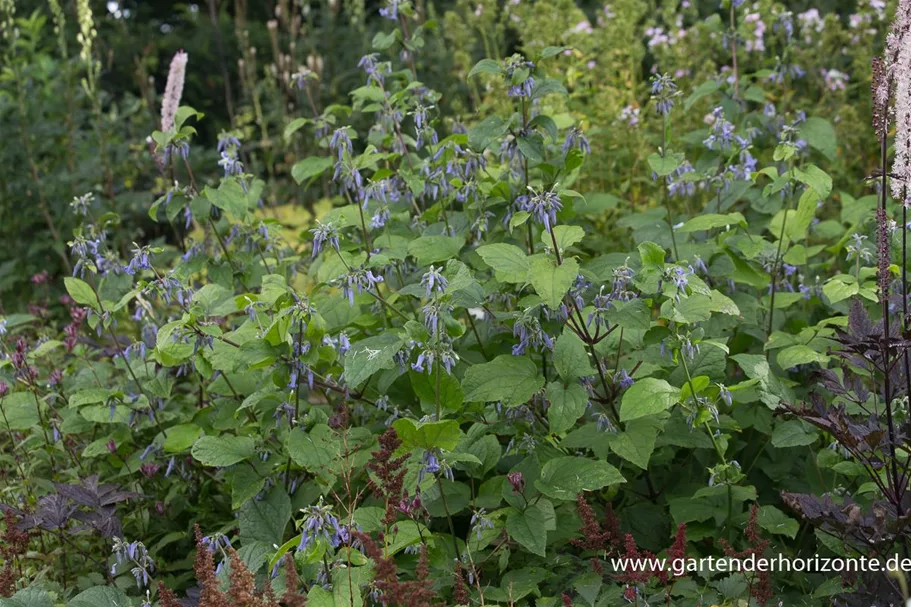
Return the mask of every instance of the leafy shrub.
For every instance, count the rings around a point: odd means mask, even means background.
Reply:
[[[345,100],[281,122],[287,150],[310,150],[291,162],[262,149],[269,128],[222,130],[215,155],[196,152],[207,117],[180,100],[194,56],[175,55],[144,166],[158,195],[146,212],[158,236],[125,244],[124,220],[103,189],[115,180],[102,165],[101,191],[73,196],[62,298],[55,297],[51,272],[35,273],[30,313],[9,313],[0,324],[4,540],[0,553],[0,605],[176,604],[182,595],[201,605],[395,605],[830,604],[834,600],[882,604],[901,599],[901,580],[878,575],[617,569],[614,558],[668,557],[689,565],[706,556],[890,556],[905,545],[907,395],[905,239],[887,218],[904,216],[901,162],[865,161],[887,147],[889,80],[876,108],[877,137],[851,132],[871,106],[836,73],[796,69],[798,58],[845,44],[848,26],[787,13],[781,5],[737,3],[699,22],[694,7],[655,7],[630,0],[591,38],[565,28],[582,10],[561,3],[480,7],[481,43],[495,55],[477,61],[463,3],[443,18],[466,81],[448,84],[479,112],[470,121],[420,77],[437,25],[409,2],[393,1],[380,10],[386,24],[358,65],[358,82]],[[309,201],[318,219],[298,234],[272,203],[282,191]],[[643,19],[652,25],[650,54],[607,35]],[[857,43],[873,41],[885,10],[874,2],[859,9]],[[323,77],[310,68],[288,77],[288,85],[309,96]],[[778,57],[757,48],[757,24],[771,16]],[[671,45],[652,20],[694,24]],[[854,180],[868,174],[880,164],[879,196]],[[907,143],[905,107],[896,103],[899,151]],[[503,53],[508,22],[519,37],[517,53]],[[826,90],[817,116],[799,106]],[[602,44],[614,45],[603,64],[588,65]],[[890,48],[905,36],[902,6]],[[262,174],[250,169],[251,147],[261,152]],[[89,43],[87,96],[96,90]],[[647,81],[639,69],[645,60],[656,68]],[[663,71],[679,59],[680,77]]]

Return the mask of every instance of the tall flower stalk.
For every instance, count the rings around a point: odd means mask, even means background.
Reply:
[[[84,64],[86,72],[85,76],[82,80],[82,86],[91,101],[95,123],[96,134],[99,144],[100,159],[102,164],[106,195],[110,199],[114,199],[113,176],[108,156],[107,142],[104,130],[101,100],[98,83],[101,64],[94,56],[93,49],[97,31],[95,27],[93,14],[89,0],[77,0],[77,13],[79,29],[77,40],[80,46],[80,59]]]
[[[185,81],[186,66],[188,61],[188,54],[181,50],[176,53],[171,61],[164,96],[162,101],[161,116],[161,129],[164,133],[170,131],[174,126],[174,119],[180,104]]]
[[[897,127],[894,145],[895,151],[892,173],[892,196],[902,203],[902,329],[908,329],[907,243],[908,180],[911,175],[911,96],[911,48],[908,43],[908,34],[911,27],[911,2],[904,0],[898,6],[895,19],[887,39],[885,57],[874,62],[873,77],[874,96],[873,107],[874,127],[880,137],[883,160],[883,189],[885,189],[885,169],[886,165],[885,142],[890,120],[889,96],[894,82],[896,104],[894,113]],[[904,351],[903,358],[906,386],[906,393],[911,397],[911,365],[908,352]]]
[[[72,78],[72,70],[68,60],[69,56],[66,35],[66,18],[63,8],[58,0],[49,0],[49,6],[53,17],[54,31],[57,37],[61,60],[61,65],[64,72],[64,82],[67,112],[65,121],[67,132],[66,144],[67,148],[67,167],[70,174],[74,174],[76,153],[73,145],[76,138],[75,109],[74,105],[75,93]],[[71,187],[71,194],[75,196],[75,192]]]
[[[894,198],[901,201],[903,210],[902,283],[902,326],[907,322],[906,236],[907,226],[907,181],[911,176],[911,56],[908,36],[911,23],[911,0],[901,0],[886,42],[884,58],[875,60],[872,68],[873,110],[873,127],[880,141],[881,164],[881,196],[877,211],[878,249],[878,283],[883,314],[881,349],[883,376],[883,394],[889,438],[890,464],[889,474],[893,501],[899,517],[903,515],[902,496],[903,479],[899,478],[895,448],[896,434],[892,403],[894,397],[891,376],[893,365],[892,341],[890,323],[889,290],[891,257],[890,253],[891,231],[887,211],[887,202],[889,193],[888,148],[888,133],[890,122],[890,113],[894,113],[896,126],[895,153],[892,169],[891,193]],[[906,394],[910,394],[908,367],[908,354],[906,349],[902,354],[905,370]],[[890,111],[890,102],[894,89],[895,109]]]

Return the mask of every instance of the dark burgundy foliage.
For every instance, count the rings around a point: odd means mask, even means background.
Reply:
[[[375,497],[385,500],[385,516],[382,523],[389,525],[395,523],[397,507],[407,496],[403,489],[403,483],[406,472],[404,465],[408,458],[407,456],[393,457],[401,442],[393,428],[389,428],[378,439],[381,449],[373,453],[373,459],[367,466],[377,480],[372,478],[368,481],[368,485]]]
[[[36,528],[52,531],[68,529],[73,532],[88,530],[96,531],[104,537],[113,537],[122,535],[121,523],[116,514],[116,504],[133,499],[138,499],[144,497],[139,493],[124,491],[115,484],[99,484],[97,476],[91,476],[76,484],[54,484],[57,493],[42,496],[38,501],[37,508],[32,512],[23,512],[11,506],[0,504],[0,509],[13,513],[20,518],[19,528],[25,530]],[[78,523],[70,528],[71,522]]]
[[[829,353],[843,362],[839,367],[819,370],[816,376],[820,389],[809,393],[808,401],[796,406],[785,402],[779,412],[792,415],[822,430],[832,441],[832,447],[841,450],[862,466],[870,482],[876,485],[884,499],[866,500],[848,495],[781,493],[782,503],[824,533],[834,537],[857,553],[873,556],[893,554],[911,539],[908,522],[911,499],[908,488],[911,472],[907,461],[896,452],[908,447],[909,428],[893,411],[894,403],[909,395],[908,356],[911,340],[900,332],[901,323],[891,323],[887,336],[883,321],[873,323],[862,303],[855,299],[851,303],[846,330],[837,329],[837,347]],[[875,600],[895,596],[896,588],[875,579],[882,576],[861,576],[862,595]]]
[[[0,570],[0,597],[9,597],[13,595],[16,589],[16,582],[19,572],[15,569],[18,557],[23,556],[27,550],[29,539],[29,535],[19,527],[11,510],[6,510],[4,518],[4,531],[0,539],[0,558],[3,562],[3,566]]]

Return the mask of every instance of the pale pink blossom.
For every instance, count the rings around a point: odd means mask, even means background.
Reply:
[[[188,60],[188,55],[183,51],[178,51],[173,58],[170,67],[164,95],[162,102],[161,117],[161,130],[168,133],[174,126],[174,118],[179,107],[185,80],[185,73]]]
[[[875,95],[875,102],[886,108],[894,85],[896,135],[894,143],[895,155],[892,168],[893,178],[891,183],[893,197],[900,198],[906,185],[911,182],[911,32],[911,0],[900,0],[891,29],[887,37],[884,58],[884,77],[880,78]],[[889,115],[886,111],[882,131],[888,130]]]
[[[897,199],[902,195],[902,191],[911,179],[911,40],[906,40],[901,44],[896,64],[892,72],[895,79],[895,111],[896,131],[894,148],[895,154],[892,171],[893,177],[891,184],[893,197]]]
[[[626,124],[631,127],[637,127],[640,120],[640,108],[630,105],[623,108],[619,117],[619,121]]]
[[[591,34],[593,30],[591,23],[587,20],[582,20],[575,25],[572,31],[576,33],[580,33]]]
[[[747,13],[744,19],[744,23],[754,24],[753,38],[745,40],[745,49],[749,52],[764,52],[766,48],[764,44],[764,35],[766,28],[766,24],[762,21],[760,13]]]
[[[832,69],[826,70],[824,69],[820,71],[824,78],[827,88],[831,91],[840,91],[845,90],[847,82],[849,78],[846,74],[838,70]]]
[[[797,19],[803,32],[805,41],[808,43],[812,41],[812,32],[819,33],[824,29],[825,25],[824,21],[817,9],[813,8],[797,15]]]

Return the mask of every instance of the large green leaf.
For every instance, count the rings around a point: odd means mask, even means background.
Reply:
[[[206,466],[221,467],[229,466],[245,460],[255,455],[255,442],[251,437],[226,435],[224,436],[203,436],[196,441],[191,450],[192,457]]]
[[[771,439],[772,445],[777,448],[783,448],[805,446],[812,444],[817,440],[818,434],[799,420],[786,420],[775,427]]]
[[[553,505],[549,500],[541,499],[526,507],[524,511],[512,507],[507,515],[506,529],[509,536],[527,550],[537,556],[544,557],[546,553],[547,530],[556,530],[556,522]]]
[[[192,302],[198,306],[198,310],[193,310],[201,315],[212,316],[224,316],[237,311],[237,306],[234,296],[234,292],[219,284],[215,283],[210,283],[195,292],[192,298]]]
[[[637,248],[643,267],[663,271],[665,263],[666,251],[660,246],[652,242],[647,241],[639,244]]]
[[[738,212],[727,214],[703,214],[689,220],[682,226],[674,231],[683,233],[710,230],[716,228],[726,228],[732,226],[739,226],[746,227],[746,220],[742,214]]]
[[[624,329],[644,331],[649,329],[651,325],[651,311],[646,303],[640,298],[635,298],[628,301],[613,301],[608,316],[609,320]]]
[[[544,161],[546,153],[544,147],[544,140],[539,134],[535,133],[530,136],[520,135],[516,141],[518,149],[523,157],[532,163],[537,164]]]
[[[669,152],[663,156],[657,153],[652,153],[647,159],[649,165],[653,172],[659,177],[667,176],[676,170],[680,166],[684,159],[684,154]]]
[[[716,79],[711,79],[697,86],[685,101],[684,105],[685,111],[689,111],[692,106],[701,99],[714,93],[723,85]]]
[[[732,300],[716,290],[712,290],[709,294],[695,293],[679,299],[671,298],[665,300],[661,307],[661,317],[678,323],[693,324],[709,320],[714,312],[718,312],[735,316],[740,316],[740,310]]]
[[[528,603],[522,599],[532,594],[539,595],[539,584],[553,575],[549,569],[541,567],[524,567],[520,569],[512,569],[502,576],[499,587],[487,587],[486,594],[492,601],[513,605],[524,605]],[[535,604],[544,607],[548,605],[552,607],[557,603],[555,598],[553,603],[538,599]]]
[[[373,571],[372,567],[355,567],[349,566],[337,568],[332,572],[332,586],[335,605],[342,607],[362,607],[364,603],[361,588],[372,580]],[[400,532],[396,536],[396,540],[401,535],[406,535],[400,528]],[[393,554],[393,550],[389,550],[389,554]],[[413,521],[407,521],[413,525]]]
[[[842,275],[831,278],[823,287],[823,292],[831,304],[837,303],[860,293],[861,289],[861,284],[856,281],[852,275],[849,280],[845,280]]]
[[[806,345],[800,344],[782,349],[777,356],[777,364],[785,370],[798,365],[814,363],[824,363],[828,361],[829,357],[813,349]]]
[[[488,266],[494,269],[497,280],[510,283],[524,283],[527,277],[529,266],[529,260],[524,251],[513,245],[502,243],[480,246],[476,251]]]
[[[335,597],[334,597],[333,593],[314,583],[307,595],[307,607],[336,607]]]
[[[64,277],[64,283],[67,291],[74,301],[79,304],[89,306],[95,310],[99,310],[99,305],[97,297],[94,291],[89,284],[77,278],[71,277]]]
[[[535,488],[551,498],[563,500],[574,500],[579,493],[601,489],[606,486],[618,484],[625,482],[624,478],[616,468],[604,461],[597,461],[581,457],[567,456],[553,459],[549,461],[543,466],[540,477],[535,483]]]
[[[32,587],[27,587],[17,592],[10,598],[0,598],[0,607],[54,607],[54,602],[49,593],[45,590]]]
[[[276,485],[263,499],[254,499],[247,502],[240,512],[239,519],[240,538],[245,546],[253,541],[270,548],[283,543],[284,530],[291,519],[292,511],[290,498],[284,488]]]
[[[623,430],[606,436],[611,451],[640,468],[646,471],[651,456],[654,451],[658,433],[666,421],[658,416],[648,416],[635,419],[624,424]]]
[[[436,422],[416,422],[410,419],[404,418],[395,422],[393,426],[406,449],[420,448],[427,449],[442,449],[450,451],[457,447],[460,436],[459,423],[454,420],[448,420]]]
[[[468,78],[480,73],[491,74],[498,74],[502,73],[502,69],[500,65],[496,60],[485,58],[478,61],[468,74]]]
[[[305,158],[294,165],[291,170],[292,178],[299,184],[307,182],[314,178],[319,176],[334,165],[334,157],[328,156],[314,157]]]
[[[587,605],[595,605],[599,594],[604,584],[602,574],[594,572],[590,572],[580,576],[573,581],[573,586],[580,596],[585,600]]]
[[[573,427],[578,419],[584,414],[589,400],[587,391],[577,382],[565,387],[561,382],[552,382],[547,385],[546,396],[550,405],[547,414],[551,432],[558,433],[563,432]]]
[[[17,392],[0,399],[0,406],[4,415],[0,417],[0,429],[7,430],[27,430],[31,429],[39,424],[39,415],[34,394],[30,392]]]
[[[538,368],[530,358],[507,355],[502,355],[488,363],[472,365],[466,372],[462,382],[466,402],[482,401],[487,402],[501,401],[506,405],[519,405],[529,400],[544,384],[544,378],[538,374]]]
[[[439,382],[439,400],[441,408],[445,410],[457,411],[464,401],[464,396],[461,385],[456,377],[442,372],[438,378],[435,373],[420,373],[412,371],[409,375],[413,389],[420,400],[424,411],[435,410],[437,398],[437,378]]]
[[[164,442],[164,449],[166,453],[175,453],[183,451],[191,447],[199,437],[202,432],[201,428],[195,424],[189,423],[170,427],[167,430],[167,435]]]
[[[799,133],[801,138],[805,140],[811,147],[819,151],[830,160],[834,160],[837,149],[837,138],[835,130],[831,123],[827,120],[819,117],[810,117],[800,125]]]
[[[801,196],[798,202],[796,212],[788,212],[785,235],[793,241],[799,241],[804,239],[807,235],[809,227],[812,223],[819,201],[822,200],[815,189],[807,189]],[[780,224],[777,224],[775,232],[776,236],[780,233]],[[781,214],[783,220],[785,215]]]
[[[747,377],[759,381],[760,400],[771,409],[777,408],[783,398],[787,402],[793,402],[794,396],[790,389],[782,383],[776,375],[772,373],[765,356],[757,354],[738,354],[731,356],[743,370]]]
[[[555,344],[553,358],[554,365],[558,373],[563,379],[568,380],[590,376],[595,372],[589,361],[589,357],[584,344],[579,337],[566,328],[563,333],[557,340]]]
[[[561,251],[565,250],[574,244],[581,241],[585,237],[585,232],[583,228],[578,226],[558,225],[553,228],[553,232],[557,242],[557,245]],[[552,239],[548,231],[542,231],[541,235],[541,239],[545,246],[552,247],[553,245]]]
[[[623,422],[659,413],[670,408],[680,399],[680,389],[670,385],[667,381],[654,378],[645,378],[636,381],[623,395],[620,412],[620,418]]]
[[[797,520],[790,518],[784,512],[773,506],[767,505],[765,506],[760,506],[757,517],[757,521],[760,527],[770,533],[786,536],[795,539],[800,526]]]
[[[132,603],[125,593],[118,588],[106,586],[95,586],[84,591],[73,598],[67,603],[67,607],[131,607]]]
[[[325,424],[316,424],[308,433],[300,428],[294,429],[288,436],[287,444],[288,454],[295,463],[313,474],[326,478],[334,475],[332,471],[339,451],[339,441],[329,426]]]
[[[482,151],[496,139],[505,134],[509,127],[508,123],[498,116],[493,115],[486,118],[469,130],[469,145],[478,152]]]
[[[423,266],[448,260],[457,256],[461,248],[464,244],[464,240],[458,237],[444,236],[422,236],[410,242],[408,246],[408,254],[412,256],[417,260],[418,264]]]
[[[356,388],[376,372],[380,370],[393,368],[395,364],[393,358],[404,343],[403,339],[393,332],[386,332],[379,335],[365,339],[354,344],[350,350],[346,353],[344,362],[346,383],[352,388]]]
[[[239,219],[244,217],[248,209],[248,201],[247,194],[237,180],[232,178],[224,178],[217,189],[218,190],[206,189],[206,196],[214,205],[227,212]]]
[[[252,466],[239,466],[234,469],[230,475],[232,510],[238,510],[261,491],[265,483],[265,479]]]
[[[833,182],[830,175],[815,165],[811,164],[802,169],[794,168],[794,175],[797,180],[803,183],[816,192],[819,200],[823,200],[831,193]]]
[[[530,264],[527,279],[538,294],[551,309],[559,309],[562,299],[579,273],[579,267],[577,262],[571,258],[558,265],[555,260],[544,256],[534,258]]]

